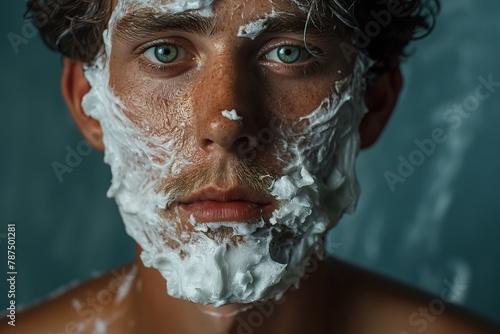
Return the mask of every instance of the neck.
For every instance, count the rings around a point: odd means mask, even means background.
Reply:
[[[308,332],[306,325],[312,321],[319,322],[329,318],[323,313],[327,310],[325,306],[330,297],[324,293],[328,287],[326,263],[313,259],[315,264],[300,282],[300,289],[290,288],[279,301],[272,299],[267,301],[248,304],[231,304],[219,307],[198,304],[169,296],[166,290],[166,281],[156,269],[145,268],[138,257],[137,261],[138,271],[135,283],[138,288],[133,290],[136,294],[134,298],[134,313],[147,328],[143,333],[203,333],[211,334],[228,333],[285,333]],[[304,330],[298,331],[302,325]]]

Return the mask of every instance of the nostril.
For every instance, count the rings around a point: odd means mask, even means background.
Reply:
[[[198,145],[206,152],[221,151],[249,158],[253,158],[262,148],[258,149],[260,136],[258,129],[258,123],[261,121],[257,119],[252,114],[244,112],[238,109],[222,109],[210,108],[211,110],[201,114],[199,120],[196,124],[196,137]]]
[[[212,146],[214,142],[212,140],[205,138],[206,139],[202,139],[200,143],[200,146],[204,148],[208,148]]]
[[[206,150],[212,150],[219,147],[227,151],[233,151],[239,146],[246,148],[249,139],[245,139],[247,130],[241,116],[237,115],[235,110],[229,111],[225,110],[227,115],[225,115],[221,112],[214,113],[213,115],[206,115],[211,117],[211,119],[205,118],[205,122],[200,122],[198,129],[199,143]]]

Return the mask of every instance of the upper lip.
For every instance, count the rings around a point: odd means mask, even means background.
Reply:
[[[271,199],[248,189],[240,187],[234,187],[227,189],[221,189],[216,187],[210,186],[188,195],[179,200],[179,204],[192,204],[197,202],[206,201],[228,202],[237,201],[244,201],[254,203],[260,205],[267,205],[271,203]]]

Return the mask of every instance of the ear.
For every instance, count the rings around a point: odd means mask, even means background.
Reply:
[[[102,130],[98,121],[85,114],[82,107],[82,101],[84,96],[91,88],[83,74],[82,63],[71,60],[66,58],[64,61],[64,66],[61,83],[62,93],[65,101],[76,123],[86,140],[97,150],[104,151],[104,146],[102,140]]]
[[[362,119],[359,127],[359,131],[361,139],[361,148],[364,149],[370,147],[376,142],[386,125],[396,105],[402,85],[402,77],[400,69],[398,57],[393,57],[389,65],[389,69],[381,74],[372,82],[368,84],[365,96],[365,101],[368,111]]]

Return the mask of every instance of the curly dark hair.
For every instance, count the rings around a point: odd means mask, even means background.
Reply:
[[[405,49],[410,42],[424,37],[431,32],[434,26],[436,16],[440,8],[439,0],[309,0],[309,7],[323,14],[328,11],[347,26],[353,32],[363,33],[375,19],[374,14],[388,9],[392,4],[402,6],[397,15],[391,15],[390,23],[381,27],[381,31],[371,38],[368,43],[361,48],[369,57],[379,62],[386,63],[392,56],[406,56]],[[27,0],[26,18],[31,19],[34,24],[38,28],[45,43],[52,49],[71,59],[87,63],[91,63],[98,55],[103,45],[102,33],[106,28],[112,9],[112,0]]]

